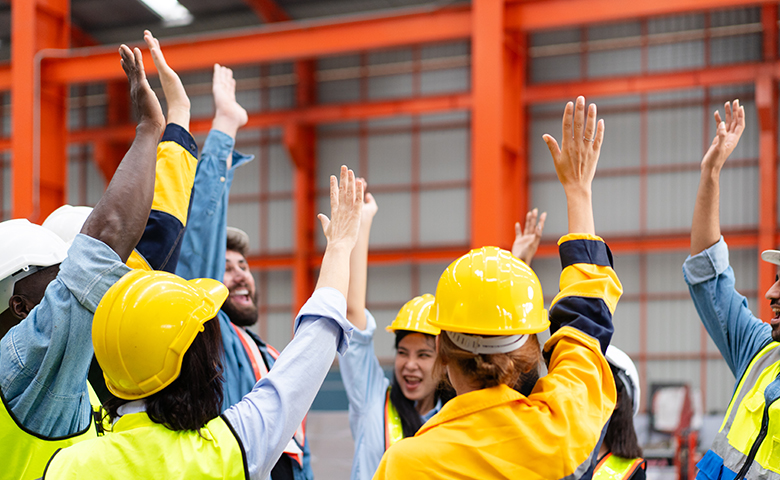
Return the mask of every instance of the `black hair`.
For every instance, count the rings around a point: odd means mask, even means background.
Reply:
[[[174,431],[198,430],[221,413],[223,397],[222,356],[222,344],[219,323],[216,318],[204,323],[204,331],[198,334],[184,356],[180,373],[176,380],[159,392],[145,398],[146,412],[152,421],[161,424]],[[110,418],[116,418],[118,408],[129,401],[116,398],[106,400],[105,406]]]
[[[404,396],[397,378],[393,370],[392,386],[390,392],[390,400],[395,407],[401,420],[404,438],[414,436],[423,424],[422,418],[415,408],[415,402],[409,399]],[[442,381],[439,384],[434,394],[434,405],[440,401],[444,404],[451,399],[455,397],[455,392],[449,385]],[[418,332],[403,330],[396,330],[395,348],[397,350],[402,339],[408,335]],[[423,333],[426,340],[430,339],[435,341],[435,336]]]
[[[618,377],[618,369],[614,366],[610,365],[615,379],[617,394],[617,401],[615,409],[611,417],[603,443],[606,448],[612,453],[617,456],[629,459],[642,457],[643,453],[638,441],[634,427],[633,416],[633,403],[630,394],[627,390],[625,384]]]

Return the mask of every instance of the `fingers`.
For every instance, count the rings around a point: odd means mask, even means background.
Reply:
[[[574,104],[572,102],[568,102],[565,107],[562,122],[562,142],[565,146],[567,140],[573,137],[572,127],[573,121]]]
[[[593,143],[593,149],[598,152],[602,146],[604,137],[605,129],[605,124],[603,119],[600,119],[597,124],[596,130],[595,139],[592,143]]]
[[[586,118],[584,134],[584,139],[586,142],[590,141],[592,142],[595,136],[596,125],[597,121],[597,108],[595,104],[590,104],[588,110],[587,118]]]
[[[732,111],[730,102],[726,102],[724,106],[725,114],[725,122],[727,126],[730,126],[732,122]]]
[[[720,124],[722,121],[721,115],[720,114],[718,110],[717,109],[714,113],[714,117],[715,119],[716,125]]]
[[[532,233],[535,229],[537,218],[538,213],[538,209],[534,208],[526,214],[526,219],[524,233],[527,234]]]
[[[575,109],[574,112],[573,133],[573,137],[575,141],[580,141],[583,137],[584,133],[585,115],[585,101],[584,97],[580,96],[576,99]]]
[[[338,182],[335,176],[331,174],[330,179],[330,195],[331,213],[338,207],[339,203],[339,193],[340,195],[339,189]]]
[[[347,167],[342,165],[340,171],[340,175],[338,187],[339,189],[338,196],[338,200],[339,204],[345,204],[347,200],[347,191],[348,175],[348,171]]]
[[[137,46],[133,50],[136,66],[141,74],[145,79],[145,71],[143,63],[143,59],[141,51]]]
[[[355,202],[358,206],[362,205],[364,201],[364,195],[365,191],[364,187],[365,183],[363,180],[359,182],[355,182],[355,194],[354,198]],[[351,169],[350,174],[354,180],[354,173]]]
[[[321,213],[317,215],[317,217],[320,221],[323,231],[323,233],[327,234],[327,231],[330,224],[330,222],[329,218],[325,215]]]
[[[522,231],[521,227],[520,222],[516,222],[515,225],[515,233],[516,237],[518,237],[522,235]]]
[[[547,212],[543,212],[539,217],[538,222],[536,226],[536,233],[537,237],[541,237],[543,232],[544,224],[546,220],[547,214]]]
[[[560,148],[557,142],[552,136],[547,134],[543,135],[543,139],[547,145],[553,158],[556,163],[560,157],[561,153]]]

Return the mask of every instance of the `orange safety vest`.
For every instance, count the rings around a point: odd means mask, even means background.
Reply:
[[[231,323],[231,325],[236,332],[248,356],[257,382],[264,376],[268,374],[268,369],[261,353],[257,345],[254,340],[243,328]],[[304,418],[293,437],[285,448],[284,452],[294,460],[302,467],[303,465],[303,450],[305,443],[305,430],[306,416]],[[267,345],[267,349],[272,358],[276,360],[280,354],[277,350],[269,345]]]
[[[390,394],[391,386],[387,387],[384,412],[385,436],[385,450],[403,438],[403,429],[400,417],[395,407],[390,399]]]
[[[645,460],[641,458],[627,459],[609,453],[598,463],[594,470],[593,480],[627,480],[640,468],[645,468]]]

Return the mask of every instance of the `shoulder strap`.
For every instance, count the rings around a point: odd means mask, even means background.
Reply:
[[[231,322],[231,326],[236,332],[246,352],[252,366],[256,381],[258,381],[269,372],[262,357],[262,354],[254,341],[244,329],[236,325]]]

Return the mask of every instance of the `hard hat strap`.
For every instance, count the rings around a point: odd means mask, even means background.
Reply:
[[[503,335],[492,337],[486,337],[449,331],[444,331],[453,343],[461,349],[477,354],[492,354],[507,353],[518,349],[525,344],[529,336],[528,334],[518,335]]]

